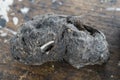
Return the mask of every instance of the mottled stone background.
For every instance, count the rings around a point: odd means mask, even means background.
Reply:
[[[17,0],[0,0],[0,80],[120,80],[120,1],[118,0]],[[41,14],[45,14],[47,13],[54,13],[68,15],[77,15],[81,16],[81,21],[86,24],[88,24],[95,27],[95,28],[99,29],[104,32],[107,38],[108,44],[109,42],[110,57],[109,61],[105,64],[101,65],[89,66],[82,68],[79,70],[75,69],[70,65],[68,63],[62,62],[49,62],[41,66],[29,66],[22,64],[19,63],[12,59],[9,48],[10,48],[9,43],[10,38],[15,35],[17,30],[23,22],[25,22],[32,18],[33,16]],[[6,15],[9,20],[7,22],[7,19],[3,17]],[[7,1],[9,3],[6,2],[4,5],[4,1]],[[6,9],[6,5],[9,4],[9,7],[8,5]],[[11,2],[11,5],[9,2]]]

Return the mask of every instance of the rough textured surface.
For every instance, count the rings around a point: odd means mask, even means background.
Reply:
[[[34,3],[29,0],[22,0],[21,2],[18,0],[14,0],[14,4],[10,6],[11,8],[11,12],[10,10],[8,14],[9,16],[10,22],[7,22],[6,26],[6,28],[5,28],[0,29],[0,35],[3,30],[3,33],[8,33],[7,36],[2,37],[0,36],[0,79],[3,80],[51,80],[120,80],[120,66],[118,65],[120,61],[120,15],[119,11],[106,11],[106,8],[112,7],[119,8],[120,6],[120,0],[116,0],[115,4],[110,3],[110,1],[114,1],[112,0],[107,0],[108,1],[107,3],[106,0],[105,0],[103,4],[99,2],[104,0],[101,0],[57,0],[55,1],[64,3],[56,9],[52,8],[52,0],[31,0],[35,2]],[[82,15],[81,19],[86,25],[90,25],[95,28],[102,31],[104,33],[109,44],[110,59],[108,60],[106,64],[101,65],[87,66],[80,69],[79,70],[64,62],[57,62],[59,61],[52,63],[48,62],[45,64],[37,66],[31,66],[23,64],[18,63],[15,59],[13,61],[10,51],[9,39],[14,35],[6,29],[7,28],[13,30],[14,31],[18,30],[20,24],[21,24],[32,17],[36,15],[48,13],[50,13],[51,12],[58,14],[75,15]],[[24,7],[23,6],[30,8],[30,11],[25,15],[23,15],[20,11],[20,9]],[[18,25],[14,25],[12,21],[12,20],[14,16],[18,17],[19,21]],[[12,15],[10,15],[14,13],[16,14]]]
[[[100,64],[106,62],[109,56],[108,47],[105,36],[102,32],[95,29],[89,26],[85,25],[80,22],[80,18],[76,16],[54,15],[56,14],[45,14],[47,15],[42,15],[34,17],[33,19],[29,21],[22,25],[22,27],[19,31],[17,35],[11,39],[11,48],[12,56],[17,60],[23,63],[31,65],[40,65],[48,61],[59,61],[64,60],[69,63],[73,66],[79,69],[81,67],[88,65]]]

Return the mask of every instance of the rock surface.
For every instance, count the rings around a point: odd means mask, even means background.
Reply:
[[[105,36],[102,32],[95,29],[87,25],[85,25],[82,23],[80,21],[79,17],[75,16],[68,16],[51,14],[48,14],[44,15],[40,15],[35,17],[31,20],[23,24],[21,29],[19,29],[18,34],[12,38],[10,42],[11,46],[11,52],[13,57],[17,60],[25,64],[32,65],[40,65],[46,62],[51,61],[59,61],[64,60],[69,63],[76,68],[78,68],[78,69],[86,65],[90,65],[99,64],[106,62],[109,57],[108,46]]]

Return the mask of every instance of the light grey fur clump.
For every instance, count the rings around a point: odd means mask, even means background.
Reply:
[[[79,17],[75,16],[66,16],[51,14],[45,14],[47,15],[42,15],[35,17],[31,20],[22,25],[21,29],[19,29],[18,34],[12,38],[10,42],[11,46],[11,52],[13,57],[17,60],[23,63],[30,65],[40,65],[46,62],[51,61],[55,61],[64,60],[73,66],[79,69],[80,68],[86,65],[102,64],[102,63],[106,62],[109,56],[108,47],[108,45],[105,36],[102,32],[95,29],[89,26],[85,25],[81,23]]]

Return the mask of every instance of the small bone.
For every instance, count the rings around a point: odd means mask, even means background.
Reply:
[[[46,46],[47,47],[54,43],[54,41],[50,41],[45,44],[41,46],[41,50],[43,51],[46,50]]]

